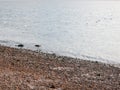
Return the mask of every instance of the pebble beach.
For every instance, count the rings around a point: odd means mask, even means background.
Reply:
[[[0,90],[120,90],[120,68],[116,67],[113,66],[108,64],[100,63],[96,61],[89,61],[72,58],[68,57],[58,56],[55,54],[50,54],[41,52],[37,52],[20,48],[21,49],[12,48],[4,46],[0,46]]]

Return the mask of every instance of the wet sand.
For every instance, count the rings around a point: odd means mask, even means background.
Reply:
[[[120,90],[120,68],[112,66],[108,64],[105,64],[97,62],[83,60],[71,58],[69,57],[57,56],[54,54],[50,54],[39,52],[31,51],[29,50],[12,48],[4,46],[0,46],[0,90]]]

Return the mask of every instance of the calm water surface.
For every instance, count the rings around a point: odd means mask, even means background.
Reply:
[[[23,43],[27,46],[25,47],[28,48],[33,49],[34,45],[34,44],[38,44],[42,45],[41,49],[46,52],[53,52],[58,54],[59,55],[63,55],[81,58],[84,59],[96,60],[104,62],[120,64],[120,2],[118,1],[84,1],[75,0],[77,1],[71,0],[51,0],[53,1],[48,0],[44,1],[40,0],[0,0],[0,43],[2,44],[14,46],[16,42],[17,43]]]

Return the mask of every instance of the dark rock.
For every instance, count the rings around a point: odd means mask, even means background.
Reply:
[[[48,87],[50,88],[54,88],[56,87],[52,84]]]
[[[16,46],[20,47],[24,47],[24,45],[22,44],[20,44]]]
[[[97,76],[102,76],[99,74],[97,74]]]
[[[14,66],[14,63],[13,62],[10,64]]]
[[[94,62],[98,64],[98,61],[96,61]]]
[[[40,45],[35,45],[35,47],[40,47]]]
[[[108,77],[108,81],[109,80],[112,78]]]

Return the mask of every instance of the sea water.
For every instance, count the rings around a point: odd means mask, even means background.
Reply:
[[[98,0],[88,0],[90,1],[84,0],[86,1],[78,0],[0,0],[0,44],[11,46],[13,47],[17,44],[21,43],[25,45],[25,48],[34,50],[37,49],[33,46],[36,44],[41,45],[40,49],[45,52],[54,53],[58,54],[56,55],[61,55],[75,57],[83,59],[93,60],[98,61],[110,63],[120,64],[120,1]]]

